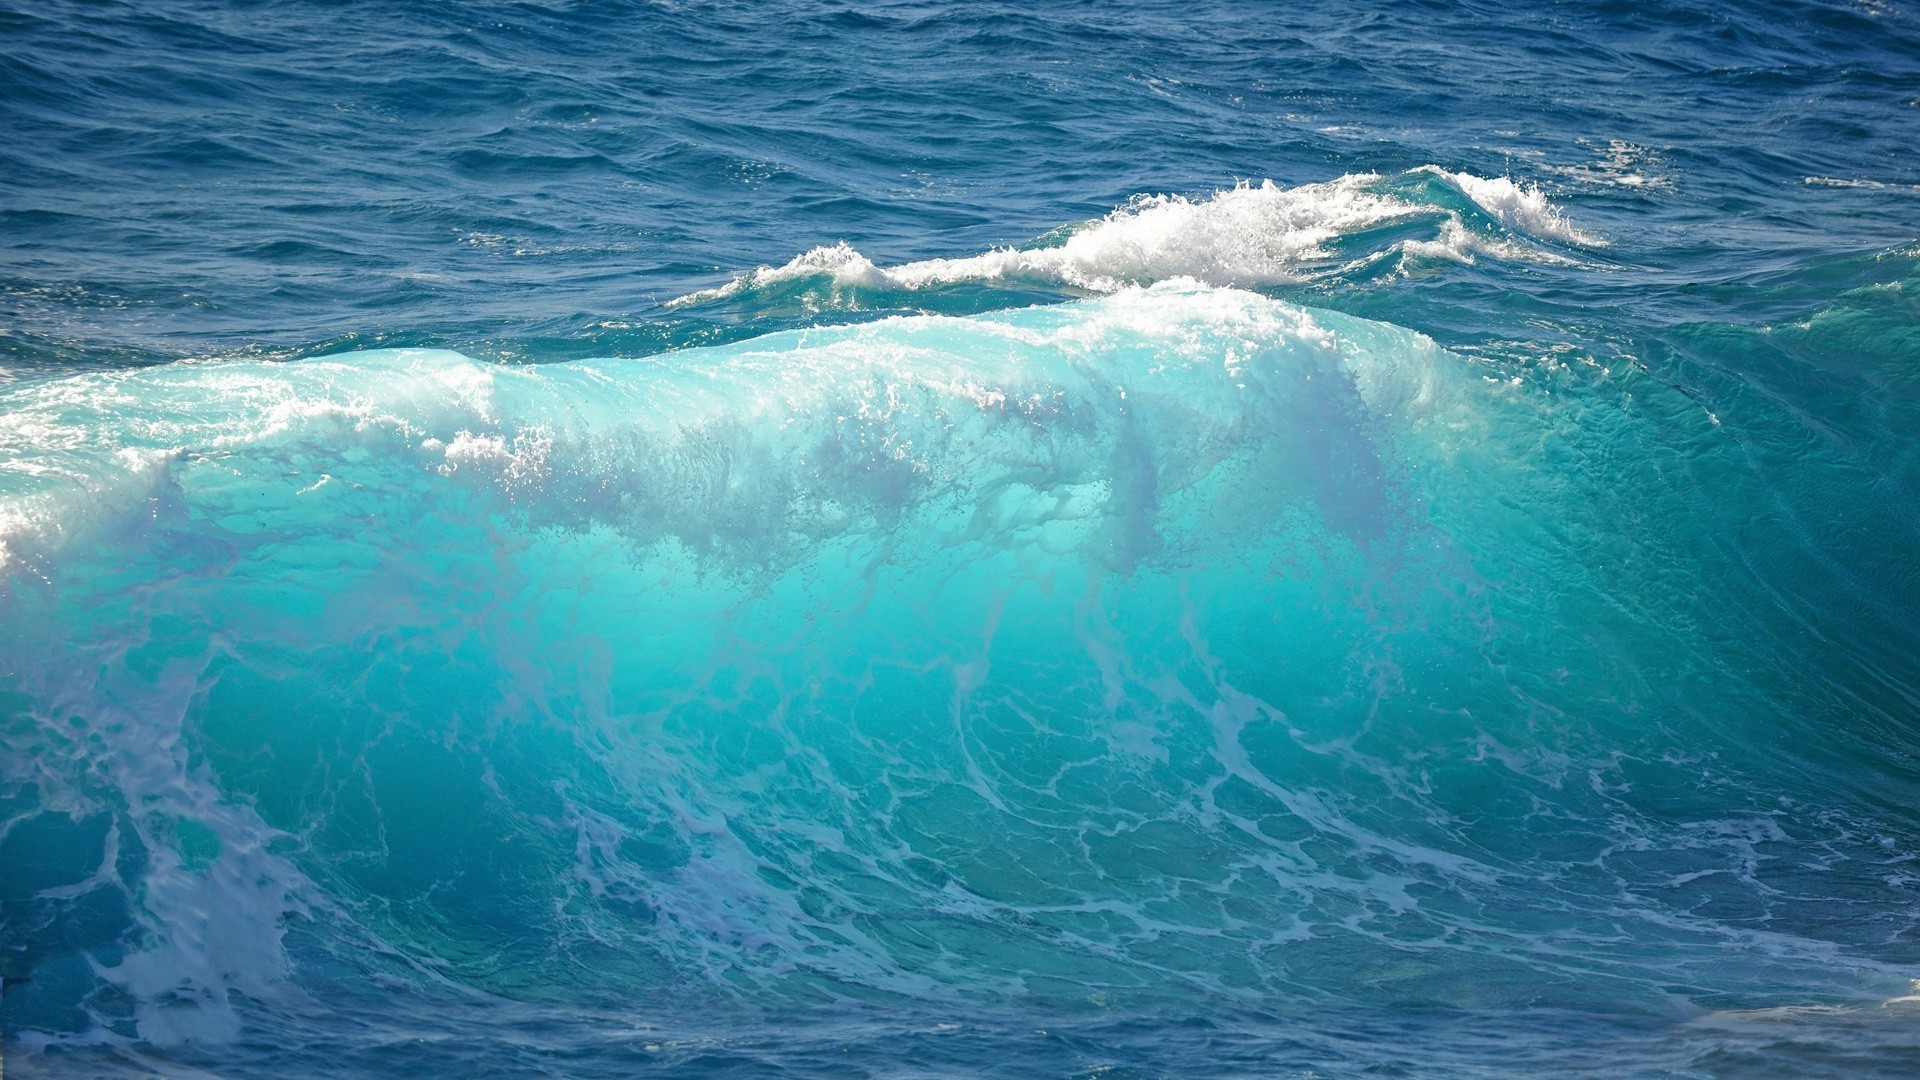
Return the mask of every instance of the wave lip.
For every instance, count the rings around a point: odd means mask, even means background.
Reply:
[[[1598,248],[1605,241],[1575,226],[1540,188],[1504,177],[1490,179],[1429,165],[1392,177],[1365,172],[1293,187],[1245,182],[1200,199],[1173,194],[1139,195],[1100,219],[1079,225],[1060,244],[998,249],[968,257],[921,260],[890,267],[880,265],[844,241],[812,249],[782,265],[757,267],[720,286],[676,298],[673,307],[726,299],[806,282],[824,282],[835,288],[909,292],[957,284],[1040,284],[1102,294],[1182,277],[1213,286],[1253,288],[1313,280],[1352,262],[1340,243],[1370,231],[1437,215],[1442,224],[1434,239],[1404,239],[1389,246],[1403,256],[1436,257],[1470,263],[1477,252],[1520,261],[1565,261],[1538,242]],[[1410,186],[1409,182],[1436,177],[1499,227],[1466,221],[1460,209]],[[1519,235],[1523,243],[1497,235],[1500,228]]]

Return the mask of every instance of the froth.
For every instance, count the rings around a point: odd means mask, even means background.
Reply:
[[[1575,227],[1538,187],[1516,182],[1510,177],[1484,178],[1467,173],[1449,171],[1436,166],[1427,166],[1422,169],[1442,177],[1459,189],[1490,215],[1509,228],[1535,237],[1586,246],[1604,246],[1604,241]]]
[[[1469,261],[1476,250],[1513,260],[1559,261],[1551,252],[1476,230],[1456,212],[1398,189],[1379,174],[1365,173],[1295,187],[1245,182],[1200,199],[1171,194],[1139,195],[1103,218],[1080,225],[1059,245],[996,249],[969,257],[923,260],[884,268],[845,242],[814,248],[777,267],[757,267],[723,286],[677,298],[675,305],[719,300],[798,283],[824,281],[834,288],[905,292],[961,283],[1057,286],[1098,294],[1183,277],[1214,286],[1259,287],[1309,280],[1339,268],[1345,258],[1336,249],[1339,241],[1384,224],[1433,214],[1441,217],[1440,232],[1430,240],[1408,240],[1394,246],[1402,255]],[[1501,226],[1531,239],[1594,246],[1602,241],[1572,225],[1540,189],[1504,177],[1491,179],[1425,166],[1414,173],[1430,173],[1452,185]]]

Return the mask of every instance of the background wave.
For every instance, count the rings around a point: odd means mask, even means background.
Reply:
[[[761,267],[722,286],[675,299],[672,307],[748,296],[763,310],[798,297],[812,309],[861,303],[858,293],[911,292],[961,284],[1060,286],[1095,294],[1182,276],[1217,286],[1271,286],[1340,277],[1348,280],[1407,272],[1408,264],[1441,260],[1472,263],[1476,254],[1533,262],[1567,261],[1567,257],[1530,240],[1596,247],[1602,242],[1578,229],[1537,188],[1428,167],[1389,179],[1366,173],[1291,189],[1266,181],[1256,187],[1245,183],[1198,201],[1178,196],[1138,196],[1104,218],[1053,234],[1051,244],[997,250],[971,257],[929,260],[882,268],[843,242],[805,252],[781,267]]]

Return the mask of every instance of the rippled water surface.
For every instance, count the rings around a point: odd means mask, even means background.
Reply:
[[[1920,157],[1920,14],[1908,3],[1490,5],[1379,5],[33,4],[0,12],[0,1053],[19,1076],[1906,1077],[1920,1055]]]

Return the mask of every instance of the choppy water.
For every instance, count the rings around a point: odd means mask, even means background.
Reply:
[[[1920,1048],[1920,227],[1920,13],[1902,3],[1454,5],[1101,5],[41,4],[0,12],[0,1046],[13,1076],[1912,1076]]]

